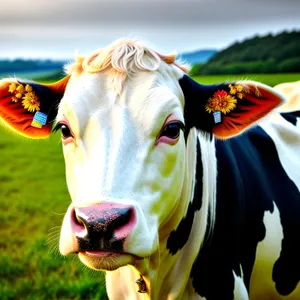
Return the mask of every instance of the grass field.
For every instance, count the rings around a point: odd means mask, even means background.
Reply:
[[[54,135],[48,140],[37,141],[24,139],[0,129],[0,166],[1,230],[1,246],[0,268],[1,276],[0,289],[1,299],[105,299],[105,291],[102,273],[91,271],[79,264],[77,257],[62,258],[57,251],[59,228],[64,214],[70,201],[65,183],[64,163],[61,151],[60,138],[59,134]]]
[[[70,201],[65,182],[64,167],[59,134],[55,134],[47,140],[36,141],[23,139],[0,128],[0,205],[1,239],[0,270],[1,274],[0,289],[0,299],[106,299],[103,275],[99,272],[90,271],[79,263],[77,257],[62,258],[57,251],[59,228],[64,214]],[[274,85],[281,82],[300,80],[300,74],[262,75],[250,75],[244,76],[234,76],[234,78],[247,78],[263,82],[270,85]],[[226,76],[206,76],[195,78],[205,84],[214,83],[230,79]]]

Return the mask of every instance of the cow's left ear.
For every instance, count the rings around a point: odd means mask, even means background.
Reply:
[[[194,127],[212,133],[219,139],[226,139],[241,133],[255,124],[259,120],[269,114],[272,110],[285,102],[285,98],[269,86],[253,81],[244,81],[227,83],[215,85],[203,85],[199,84],[185,75],[179,81],[185,97],[185,119],[187,127],[191,128]]]
[[[0,122],[6,127],[28,138],[45,138],[50,135],[52,128],[52,123],[56,117],[57,113],[58,105],[64,94],[64,92],[70,76],[67,76],[54,84],[41,84],[34,82],[24,80],[12,79],[4,79],[0,81]]]

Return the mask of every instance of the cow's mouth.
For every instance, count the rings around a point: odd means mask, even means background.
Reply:
[[[79,258],[86,266],[95,270],[101,270],[112,271],[129,264],[134,264],[136,260],[140,260],[141,258],[131,254],[122,252],[108,251],[86,251],[78,253]]]

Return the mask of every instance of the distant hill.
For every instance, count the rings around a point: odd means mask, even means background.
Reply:
[[[193,75],[208,74],[234,74],[257,73],[271,73],[294,72],[300,72],[300,31],[293,31],[291,32],[285,32],[275,35],[256,36],[252,38],[244,40],[243,42],[236,42],[229,47],[217,53],[213,56],[205,63],[196,65],[192,68],[191,73]]]
[[[178,57],[184,61],[192,65],[206,62],[210,59],[215,55],[217,51],[212,49],[210,50],[200,50],[191,52],[187,52],[179,54]]]
[[[0,62],[0,77],[9,76],[15,76],[20,77],[28,75],[32,78],[43,76],[46,77],[51,74],[60,72],[63,73],[63,66],[67,61],[45,60],[23,59],[7,60],[9,59],[2,59]]]

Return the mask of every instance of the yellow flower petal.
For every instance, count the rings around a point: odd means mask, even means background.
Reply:
[[[230,90],[230,92],[229,93],[233,95],[236,94],[237,91],[235,87],[230,84],[229,86]]]
[[[9,92],[12,93],[15,91],[17,86],[16,83],[11,83],[9,87]]]
[[[240,99],[244,98],[243,97],[243,93],[237,93],[237,97]]]
[[[32,86],[31,86],[28,84],[26,84],[25,89],[27,92],[32,92]]]
[[[11,100],[13,100],[11,101],[17,103],[19,99],[14,96],[13,96]]]
[[[237,85],[236,88],[238,92],[242,92],[243,90],[243,89],[242,85]]]
[[[18,93],[14,96],[17,96],[15,97],[21,99],[23,95],[22,93]]]
[[[23,84],[19,84],[17,88],[15,89],[20,93],[24,93],[25,91]]]

